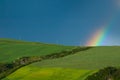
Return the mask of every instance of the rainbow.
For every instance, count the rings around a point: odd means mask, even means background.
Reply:
[[[93,33],[92,37],[90,39],[86,44],[86,46],[100,46],[104,40],[106,36],[107,33],[106,28],[107,27],[103,27]]]
[[[108,33],[108,31],[111,26],[115,21],[117,17],[118,14],[119,16],[120,10],[119,10],[109,18],[107,25],[106,25],[103,27],[102,27],[93,33],[92,37],[90,37],[90,41],[89,39],[85,45],[88,46],[98,46],[105,45],[103,43],[106,38],[106,37]]]

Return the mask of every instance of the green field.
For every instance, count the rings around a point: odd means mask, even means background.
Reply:
[[[119,68],[120,64],[120,47],[116,46],[109,46],[111,47],[105,46],[107,47],[95,47],[88,50],[76,53],[77,54],[67,56],[62,58],[50,60],[45,60],[41,62],[39,62],[32,64],[33,66],[46,67],[57,67],[72,68],[87,69],[93,70],[96,69],[101,69],[105,67],[112,66],[118,66]]]
[[[56,45],[52,44],[48,44],[33,42],[28,42],[15,40],[7,39],[0,39],[0,62],[9,62],[14,61],[14,60],[22,57],[31,56],[37,56],[46,55],[57,52],[60,52],[67,49],[71,49],[74,47],[70,46]]]
[[[118,46],[103,46],[99,47],[94,47],[87,50],[82,51],[78,52],[75,54],[66,56],[61,58],[44,60],[40,62],[36,62],[21,68],[16,71],[5,78],[2,80],[83,80],[90,75],[96,72],[100,69],[111,66],[118,67],[120,67],[120,47]],[[53,45],[48,44],[36,43],[21,43],[15,42],[17,43],[12,42],[14,43],[0,43],[1,44],[0,49],[1,52],[4,52],[1,54],[0,60],[4,62],[8,62],[13,60],[17,58],[17,57],[26,56],[34,56],[51,54],[53,52],[57,52],[68,49],[72,49],[74,47]],[[5,60],[8,59],[4,57],[6,57],[5,53],[7,53],[8,51],[9,55],[13,56],[13,57],[8,58],[9,60]],[[31,49],[28,49],[29,48]]]
[[[64,68],[45,68],[35,67],[28,66],[24,67],[18,70],[6,78],[2,80],[83,80],[89,75],[95,72],[96,71],[90,70],[82,70],[78,69]]]

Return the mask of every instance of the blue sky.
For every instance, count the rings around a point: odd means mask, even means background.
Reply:
[[[120,30],[120,17],[119,13],[120,7],[120,0],[0,0],[0,38],[10,38],[23,40],[32,41],[61,44],[68,45],[85,45],[86,41],[88,41],[90,37],[94,32],[96,30],[100,28],[101,26],[106,25],[110,25],[108,32],[108,33],[105,40],[109,40],[105,42],[108,44],[106,45],[119,45],[120,43],[120,36],[119,38]]]

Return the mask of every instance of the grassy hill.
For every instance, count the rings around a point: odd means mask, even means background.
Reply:
[[[46,60],[39,62],[34,63],[30,65],[26,66],[22,68],[21,68],[6,78],[2,80],[84,80],[87,76],[92,74],[99,70],[99,69],[110,66],[120,67],[119,60],[120,62],[120,47],[118,46],[105,46],[103,47],[97,47],[91,48],[91,49],[76,53],[76,54],[56,59],[52,59]]]
[[[107,47],[103,46],[105,47],[95,47],[88,50],[76,53],[77,54],[67,56],[62,58],[50,60],[44,60],[44,61],[32,64],[32,66],[47,67],[59,67],[68,68],[72,68],[87,69],[91,69],[89,70],[96,69],[101,69],[108,66],[120,66],[120,47],[116,46],[105,46]]]
[[[68,68],[45,68],[35,67],[28,66],[24,67],[18,70],[6,78],[2,80],[83,80],[89,75],[93,73],[95,71],[89,70],[84,70],[76,69],[72,68],[74,69]]]
[[[67,49],[71,49],[74,47],[72,46],[65,46],[61,45],[49,44],[34,42],[27,42],[18,40],[6,39],[0,39],[0,63],[3,62],[9,62],[13,61],[18,58],[29,56],[37,56],[46,55],[57,52],[60,52]]]

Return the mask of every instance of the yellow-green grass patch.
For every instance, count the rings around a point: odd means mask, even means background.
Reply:
[[[79,69],[67,68],[56,68],[58,67],[54,68],[42,68],[38,67],[24,66],[26,67],[21,68],[13,73],[6,78],[2,80],[4,80],[8,79],[9,80],[78,80],[78,79],[80,80],[84,80],[88,75],[92,74],[95,70],[83,70]]]

